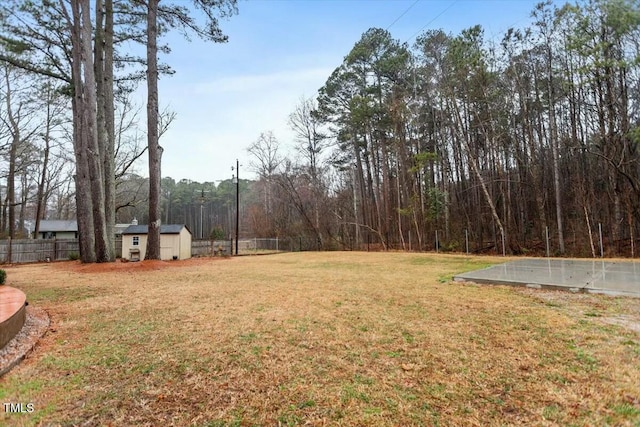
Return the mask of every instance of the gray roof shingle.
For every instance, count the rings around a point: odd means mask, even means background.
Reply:
[[[183,224],[168,224],[160,226],[160,234],[179,234],[184,227],[190,234],[190,230]],[[148,234],[148,225],[144,225],[131,225],[125,229],[122,233],[123,235],[138,234]]]
[[[46,232],[78,232],[77,221],[75,220],[41,220],[39,227],[39,233]]]

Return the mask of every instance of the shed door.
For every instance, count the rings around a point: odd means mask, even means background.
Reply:
[[[160,251],[160,256],[162,260],[171,260],[173,255],[173,248],[170,246],[161,246]]]

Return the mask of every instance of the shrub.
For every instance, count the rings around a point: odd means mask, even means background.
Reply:
[[[225,233],[223,229],[219,227],[216,227],[211,230],[210,236],[209,236],[211,240],[224,240],[225,238]]]
[[[458,242],[453,241],[453,242],[444,243],[440,243],[440,250],[443,252],[454,252],[458,250],[459,248]]]
[[[71,260],[78,260],[80,258],[79,253],[75,252],[70,252],[68,255],[68,259]]]
[[[6,276],[6,271],[2,269],[0,269],[0,285],[4,285],[5,284]]]

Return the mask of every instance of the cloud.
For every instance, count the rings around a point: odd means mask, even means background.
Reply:
[[[292,152],[293,135],[287,124],[289,116],[301,98],[314,96],[332,72],[329,68],[310,67],[272,73],[239,75],[211,79],[167,88],[161,103],[167,102],[180,114],[161,142],[165,150],[163,157],[163,176],[171,176],[175,179],[187,178],[202,181],[209,181],[228,178],[231,173],[230,168],[238,157],[245,166],[244,176],[248,178],[247,168],[251,161],[246,151],[247,147],[259,137],[260,133],[271,130],[280,141],[284,152]]]

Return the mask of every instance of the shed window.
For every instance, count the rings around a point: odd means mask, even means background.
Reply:
[[[133,236],[132,241],[132,245],[134,246],[138,246],[139,244],[139,236]]]

